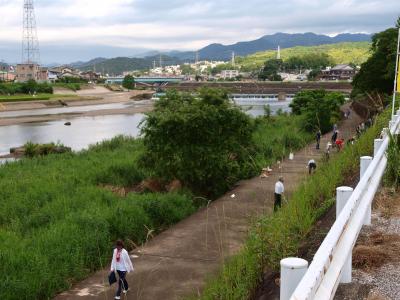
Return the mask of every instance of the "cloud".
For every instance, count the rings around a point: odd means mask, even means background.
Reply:
[[[396,0],[379,1],[375,0],[288,0],[284,1],[258,0],[205,0],[199,1],[173,0],[36,0],[35,5],[39,37],[42,47],[58,47],[64,45],[72,47],[93,47],[93,56],[96,56],[96,46],[110,49],[110,55],[118,55],[118,49],[171,49],[184,50],[200,48],[214,42],[229,44],[239,41],[255,39],[263,35],[278,32],[311,32],[330,34],[345,32],[376,32],[393,25],[400,12],[400,1]],[[10,46],[20,42],[22,22],[22,1],[0,0],[0,10],[2,14],[0,21],[0,47]],[[0,49],[0,59],[7,59],[6,51]],[[60,52],[60,56],[69,54]]]

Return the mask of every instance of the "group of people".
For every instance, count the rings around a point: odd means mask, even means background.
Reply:
[[[356,128],[356,133],[358,139],[364,131],[365,132],[368,128],[372,126],[373,122],[372,118],[368,118],[365,123],[363,122],[359,123],[357,127]]]

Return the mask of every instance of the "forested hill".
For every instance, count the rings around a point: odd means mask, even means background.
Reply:
[[[340,34],[334,37],[312,33],[307,33],[292,34],[284,33],[278,33],[271,35],[266,35],[256,40],[244,42],[239,42],[235,44],[231,45],[213,44],[199,50],[199,54],[201,58],[217,60],[228,60],[234,51],[236,55],[243,56],[262,51],[275,49],[279,46],[282,48],[289,48],[297,46],[313,46],[327,44],[333,44],[345,42],[360,42],[362,41],[371,42],[371,35],[365,34]]]
[[[156,62],[156,66],[159,66],[160,56],[150,56],[152,57],[138,58],[120,57],[109,59],[95,59],[86,63],[81,62],[74,65],[73,66],[83,71],[92,70],[112,75],[120,75],[125,71],[140,70],[144,70],[152,68],[154,62]],[[177,58],[162,55],[162,65],[174,65],[184,63]]]
[[[306,47],[300,46],[283,49],[281,51],[281,58],[285,61],[292,57],[301,57],[309,55],[322,54],[328,55],[332,60],[334,64],[347,64],[351,63],[359,65],[367,60],[370,55],[370,48],[371,44],[368,42],[344,42],[346,43],[330,44]],[[260,68],[268,59],[276,58],[277,53],[276,49],[267,51],[260,52],[247,56],[237,58],[237,63],[242,66],[242,69],[247,70],[252,70]]]
[[[292,57],[301,57],[305,55],[321,53],[327,54],[335,64],[344,63],[353,63],[358,65],[365,61],[369,56],[370,42],[344,42],[346,43],[330,44],[315,46],[300,46],[289,48],[285,48],[281,50],[281,59],[286,60]],[[82,70],[94,70],[112,75],[117,75],[121,74],[125,71],[140,70],[145,70],[151,68],[155,60],[158,67],[160,56],[149,56],[151,57],[139,58],[120,57],[109,59],[95,59],[86,63],[78,63],[74,66]],[[276,50],[269,50],[242,57],[237,57],[236,61],[237,65],[241,66],[243,71],[250,70],[257,70],[264,64],[266,60],[276,57]],[[163,55],[162,58],[163,65],[183,64],[185,61],[175,57]],[[229,66],[220,65],[224,68]]]

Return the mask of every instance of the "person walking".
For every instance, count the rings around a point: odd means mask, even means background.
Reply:
[[[338,130],[335,130],[332,136],[331,140],[333,145],[335,145],[336,141],[338,137]]]
[[[121,299],[121,292],[126,294],[129,289],[128,283],[126,280],[126,274],[132,272],[134,269],[130,258],[128,253],[126,249],[124,249],[124,244],[122,240],[116,240],[116,247],[113,252],[113,255],[111,263],[111,272],[117,272],[119,277],[118,284],[118,288],[114,299]]]
[[[329,141],[326,146],[325,153],[325,157],[327,162],[328,161],[330,157],[330,153],[332,145]]]
[[[309,172],[309,174],[310,176],[313,172],[314,170],[314,173],[317,167],[316,163],[314,159],[310,159],[312,160],[309,160],[308,164],[307,164]]]
[[[319,129],[316,134],[316,149],[319,150],[320,148],[321,132]]]
[[[282,199],[284,191],[284,179],[281,175],[275,185],[275,190],[274,197],[275,195],[274,208],[274,212],[275,212],[280,208],[281,208],[282,203]]]

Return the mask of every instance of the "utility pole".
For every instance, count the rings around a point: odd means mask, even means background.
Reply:
[[[277,53],[277,60],[280,60],[281,58],[281,54],[280,47],[278,44]]]
[[[23,30],[22,53],[22,63],[27,63],[32,64],[30,63],[39,64],[40,62],[40,58],[39,43],[37,33],[36,21],[33,0],[24,0],[23,19]]]
[[[231,63],[234,68],[235,66],[235,53],[236,52],[232,51],[232,56]]]

